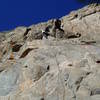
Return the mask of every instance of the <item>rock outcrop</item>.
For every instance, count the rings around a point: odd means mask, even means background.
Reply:
[[[100,5],[96,6],[90,5],[76,11],[74,11],[58,20],[54,19],[44,23],[40,23],[36,25],[33,25],[29,27],[18,27],[11,31],[3,33],[0,33],[0,100],[100,100]],[[47,36],[45,39],[45,34]],[[44,29],[44,34],[43,32]]]

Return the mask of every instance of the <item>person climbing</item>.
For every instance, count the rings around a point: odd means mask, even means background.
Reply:
[[[54,32],[55,32],[54,37],[59,38],[63,38],[64,32],[64,31],[61,26],[62,26],[61,23],[62,25],[61,20],[57,19],[54,21],[54,30],[53,28]]]
[[[59,30],[64,32],[64,31],[61,27],[61,20],[57,19],[55,21],[55,29],[59,29]]]
[[[53,23],[55,24],[51,25],[49,25],[44,29],[46,30],[42,30],[42,36],[46,38],[47,40],[48,38],[48,36],[58,37],[57,36],[58,33],[60,36],[61,37],[63,37],[64,30],[62,29],[61,24],[61,20],[57,19],[56,20],[55,19]]]
[[[49,31],[44,30],[46,31],[42,30],[42,36],[46,38],[47,40],[49,35],[48,32]]]

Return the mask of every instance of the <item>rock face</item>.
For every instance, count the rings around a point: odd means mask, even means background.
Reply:
[[[54,19],[44,23],[40,23],[36,25],[33,25],[29,27],[19,27],[9,32],[4,33],[0,33],[0,100],[100,100],[100,5],[96,6],[92,5],[89,5],[77,11],[74,11],[58,20]]]

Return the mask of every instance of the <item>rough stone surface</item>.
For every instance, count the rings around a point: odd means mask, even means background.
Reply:
[[[85,7],[76,11],[71,12],[70,14],[61,18],[61,27],[56,28],[55,24],[56,18],[44,23],[40,23],[36,25],[33,25],[29,27],[18,27],[13,30],[8,32],[0,33],[0,100],[100,100],[100,5],[96,6],[92,5],[89,5]],[[42,30],[46,30],[48,34],[47,40],[43,35]]]

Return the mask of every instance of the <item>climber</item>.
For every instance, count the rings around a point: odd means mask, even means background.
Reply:
[[[61,20],[57,19],[55,21],[55,29],[58,29],[63,32],[65,31],[61,28]]]
[[[54,28],[53,29],[54,33],[54,37],[57,38],[63,38],[64,32],[63,28],[62,30],[61,20],[57,19],[54,21]]]
[[[50,30],[51,26],[49,25],[45,28],[45,32],[48,32],[46,33],[50,32]]]
[[[59,30],[61,35],[61,38],[64,32],[64,30],[62,28],[61,24],[61,20],[57,19],[55,21],[54,19],[54,24],[53,25],[49,25],[44,29],[46,30],[42,30],[42,36],[46,38],[47,40],[48,38],[48,36],[52,36],[56,37],[57,36],[56,32],[57,34]]]
[[[49,31],[46,31],[42,30],[42,34],[44,38],[45,37],[47,40],[49,35],[48,32]]]

